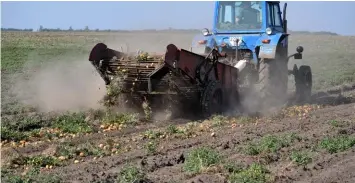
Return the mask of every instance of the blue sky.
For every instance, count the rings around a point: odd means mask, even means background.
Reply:
[[[30,28],[37,29],[41,25],[48,28],[62,28],[67,29],[70,25],[74,28],[83,28],[88,25],[90,29],[98,28],[101,29],[145,29],[152,28],[163,29],[171,27],[174,28],[195,28],[199,29],[212,26],[213,11],[214,2],[210,1],[180,2],[108,2],[51,2],[1,2],[1,22],[3,28]],[[288,15],[289,29],[294,30],[323,31],[330,31],[345,35],[355,35],[355,2],[343,2],[337,1],[329,2],[319,1],[315,2],[293,1],[288,3]]]

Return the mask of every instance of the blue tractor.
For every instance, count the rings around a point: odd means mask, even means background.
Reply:
[[[310,66],[304,65],[298,66],[295,64],[292,71],[288,69],[288,62],[290,58],[298,59],[302,59],[303,46],[298,46],[294,54],[288,56],[288,40],[286,12],[287,3],[284,4],[282,13],[280,9],[280,2],[274,1],[216,1],[215,6],[213,24],[212,30],[202,29],[202,35],[198,35],[193,41],[191,51],[203,55],[207,55],[213,50],[218,49],[218,51],[227,55],[224,59],[220,59],[221,62],[227,63],[239,69],[240,88],[245,88],[249,95],[252,90],[257,92],[258,96],[262,99],[262,103],[268,106],[281,103],[285,104],[287,98],[288,84],[288,75],[294,76],[296,90],[295,95],[298,101],[306,101],[310,99],[312,86],[312,74]]]

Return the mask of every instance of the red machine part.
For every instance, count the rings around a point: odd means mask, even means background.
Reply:
[[[178,49],[174,44],[168,44],[165,56],[165,63],[169,65],[170,67],[174,68],[178,68],[182,71],[192,79],[196,79],[198,77],[196,71],[200,65],[207,61],[205,57],[183,49]],[[220,80],[222,85],[225,89],[229,89],[237,86],[238,69],[236,68],[217,61],[216,65],[217,69],[217,77],[214,77],[215,80]],[[215,73],[212,68],[211,75]],[[225,54],[220,54],[221,57],[225,56]]]

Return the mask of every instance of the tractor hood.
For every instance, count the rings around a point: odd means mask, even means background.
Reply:
[[[214,33],[206,36],[201,35],[195,36],[192,47],[198,52],[205,53],[206,47],[211,48],[218,46],[220,51],[222,51],[223,47],[228,47],[234,50],[238,45],[238,49],[248,49],[252,51],[254,58],[258,58],[256,54],[256,47],[260,46],[261,53],[265,56],[269,58],[273,58],[278,43],[279,43],[280,38],[285,34],[281,33],[275,33],[269,35],[265,33],[260,33],[238,34],[218,34]],[[237,38],[239,41],[237,46],[235,41]],[[258,62],[255,59],[254,62]]]
[[[256,54],[256,47],[260,46],[261,52],[259,53],[262,53],[268,57],[272,58],[274,55],[276,47],[280,39],[283,34],[282,33],[278,33],[269,35],[265,33],[258,33],[252,34],[248,33],[250,34],[213,34],[204,38],[205,42],[205,46],[212,48],[216,46],[217,46],[219,47],[219,51],[222,51],[223,47],[230,47],[228,48],[235,49],[238,45],[238,49],[248,49],[252,51],[253,52],[253,56],[254,58],[258,58]],[[239,40],[237,45],[236,42],[237,38]],[[257,63],[257,60],[253,60],[253,62]]]

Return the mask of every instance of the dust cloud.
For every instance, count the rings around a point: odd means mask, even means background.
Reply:
[[[9,90],[19,103],[36,108],[39,112],[53,112],[80,111],[90,109],[99,109],[104,107],[100,102],[106,94],[106,87],[104,82],[95,69],[88,60],[89,50],[87,55],[81,56],[77,56],[66,59],[66,52],[59,57],[50,59],[39,65],[37,60],[39,53],[31,53],[20,73],[15,74],[12,79],[14,85]],[[139,40],[136,42],[120,36],[109,36],[104,42],[109,48],[125,52],[131,52],[135,53],[140,50],[152,53],[165,53],[166,42],[159,41],[158,37],[154,37],[152,42],[158,43],[157,45]],[[124,106],[116,106],[120,108]]]
[[[34,65],[35,61],[30,61],[26,62],[22,73],[14,76],[14,85],[12,88],[12,92],[20,103],[31,106],[42,112],[51,112],[78,111],[88,109],[97,109],[102,107],[100,101],[105,94],[106,90],[105,85],[102,79],[91,65],[85,56],[80,59],[70,60],[65,60],[61,59],[47,62],[39,66]]]

